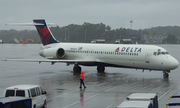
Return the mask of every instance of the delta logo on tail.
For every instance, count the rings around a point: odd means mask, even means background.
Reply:
[[[49,28],[37,28],[38,32],[42,42],[43,42],[43,45],[45,45],[49,44],[49,40],[51,35],[49,30],[47,29]]]
[[[45,20],[33,20],[35,24],[35,26],[38,32],[40,38],[44,46],[45,45],[46,45],[54,43],[59,43],[54,37],[51,33],[47,25]],[[42,25],[39,25],[40,24]]]

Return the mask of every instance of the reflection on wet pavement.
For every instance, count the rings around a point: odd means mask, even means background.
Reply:
[[[53,65],[46,63],[40,63],[42,64],[34,63],[0,62],[1,67],[0,70],[1,74],[0,79],[0,93],[3,94],[3,92],[6,87],[18,84],[37,84],[47,91],[47,96],[48,100],[47,104],[48,108],[109,108],[113,108],[123,102],[126,97],[130,94],[134,92],[151,93],[158,93],[159,99],[159,104],[160,108],[164,108],[169,96],[180,90],[179,82],[180,82],[179,75],[180,77],[180,67],[175,70],[171,71],[169,80],[162,77],[162,72],[156,71],[152,71],[150,72],[145,70],[143,74],[141,70],[126,69],[116,68],[111,68],[107,67],[105,73],[96,73],[96,67],[82,67],[84,72],[85,72],[84,76],[84,80],[86,84],[87,88],[85,89],[79,89],[79,74],[73,74],[72,70],[74,66],[66,66],[66,64],[61,63]],[[2,58],[8,57],[15,58],[21,56],[21,58],[39,58],[38,51],[39,53],[39,49],[38,45],[28,45],[23,47],[19,45],[15,50],[8,48],[5,49],[11,49],[0,53],[2,54],[0,56]],[[180,61],[179,53],[178,51],[168,46],[168,51]],[[17,50],[16,55],[11,54]],[[177,47],[180,49],[179,45],[172,47]],[[11,45],[6,47],[12,47]]]

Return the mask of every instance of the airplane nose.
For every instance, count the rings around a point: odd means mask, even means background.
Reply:
[[[179,65],[179,62],[174,58],[172,58],[171,63],[171,67],[172,69],[176,69]]]
[[[173,57],[171,56],[167,56],[169,57],[165,57],[167,58],[163,60],[165,61],[161,62],[161,63],[163,67],[163,69],[169,70],[173,70],[177,68],[179,66],[179,62]]]

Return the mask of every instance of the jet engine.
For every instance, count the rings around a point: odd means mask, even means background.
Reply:
[[[60,58],[64,58],[65,54],[65,52],[63,48],[59,48],[56,53],[57,57]]]
[[[65,57],[65,50],[62,48],[46,48],[48,49],[44,49],[40,50],[39,55],[45,58],[52,59],[61,59]]]

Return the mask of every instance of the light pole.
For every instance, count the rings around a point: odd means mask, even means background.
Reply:
[[[133,21],[131,19],[130,21],[130,29],[132,29],[132,25]]]
[[[66,41],[66,29],[68,28],[65,28],[65,43]]]
[[[68,41],[69,41],[69,28],[65,28],[65,42]]]
[[[69,43],[69,28],[67,28],[67,37],[68,35],[67,40]]]
[[[86,33],[87,31],[85,29],[85,42],[86,40]]]

